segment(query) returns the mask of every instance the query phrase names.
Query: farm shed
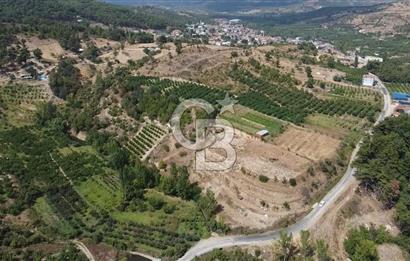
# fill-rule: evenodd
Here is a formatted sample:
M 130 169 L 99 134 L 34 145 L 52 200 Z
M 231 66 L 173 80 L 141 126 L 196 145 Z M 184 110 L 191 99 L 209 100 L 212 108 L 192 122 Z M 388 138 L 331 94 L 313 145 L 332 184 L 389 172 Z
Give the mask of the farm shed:
M 257 132 L 256 135 L 260 138 L 261 138 L 265 137 L 269 135 L 269 131 L 267 130 L 261 130 Z

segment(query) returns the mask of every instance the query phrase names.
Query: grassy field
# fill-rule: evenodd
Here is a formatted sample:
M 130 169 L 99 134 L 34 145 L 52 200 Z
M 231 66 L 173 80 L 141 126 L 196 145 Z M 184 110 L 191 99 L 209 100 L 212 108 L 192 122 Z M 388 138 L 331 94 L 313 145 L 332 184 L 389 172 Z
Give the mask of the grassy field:
M 357 86 L 346 86 L 338 84 L 332 83 L 325 83 L 326 87 L 326 88 L 330 89 L 326 96 L 333 98 L 346 98 L 354 100 L 363 101 L 365 101 L 377 104 L 381 104 L 382 98 L 382 96 L 378 91 L 366 88 L 362 88 Z M 320 82 L 317 83 L 320 84 Z
M 0 130 L 5 130 L 10 129 L 16 127 L 21 127 L 26 126 L 31 124 L 34 118 L 34 114 L 35 114 L 33 109 L 32 106 L 26 105 L 19 105 L 9 104 L 4 111 L 3 111 L 0 106 Z
M 47 201 L 48 200 L 44 197 L 40 197 L 42 198 L 38 198 L 33 208 L 37 214 L 46 224 L 54 229 L 55 229 L 60 233 L 67 236 L 73 234 L 74 231 L 72 227 L 68 222 L 64 220 L 59 218 L 56 213 Z
M 115 190 L 111 188 L 106 184 L 101 176 L 97 176 L 91 178 L 77 186 L 77 189 L 89 203 L 99 208 L 107 210 L 111 210 L 117 208 L 121 202 L 122 196 L 122 191 L 120 188 Z M 104 175 L 110 175 L 109 173 Z
M 76 152 L 81 153 L 81 152 L 85 153 L 89 153 L 94 155 L 98 155 L 97 151 L 91 146 L 82 146 L 80 147 L 65 147 L 58 150 L 63 156 L 66 156 L 74 152 Z
M 272 117 L 265 115 L 242 106 L 235 106 L 235 115 L 229 112 L 225 112 L 221 117 L 221 118 L 229 121 L 236 128 L 249 134 L 254 135 L 260 130 L 265 129 L 269 131 L 271 136 L 273 137 L 283 132 L 284 128 L 284 124 L 278 120 Z
M 347 135 L 351 132 L 355 132 L 359 133 L 362 132 L 365 128 L 369 126 L 369 122 L 368 121 L 351 116 L 346 117 L 332 117 L 327 115 L 319 114 L 315 114 L 313 115 L 309 115 L 306 119 L 305 126 L 320 130 L 328 133 L 328 134 L 337 136 L 341 138 Z
M 171 212 L 165 213 L 164 206 L 161 210 L 149 209 L 145 211 L 114 211 L 112 214 L 113 218 L 121 222 L 134 222 L 146 225 L 155 226 L 166 227 L 166 228 L 179 233 L 187 233 L 193 230 L 197 231 L 198 234 L 203 235 L 207 235 L 207 230 L 205 222 L 197 222 L 202 218 L 199 210 L 193 202 L 188 202 L 175 198 L 167 196 L 155 190 L 148 190 L 145 195 L 146 201 L 150 201 L 151 198 L 156 198 L 162 200 L 169 209 L 173 209 L 172 214 Z

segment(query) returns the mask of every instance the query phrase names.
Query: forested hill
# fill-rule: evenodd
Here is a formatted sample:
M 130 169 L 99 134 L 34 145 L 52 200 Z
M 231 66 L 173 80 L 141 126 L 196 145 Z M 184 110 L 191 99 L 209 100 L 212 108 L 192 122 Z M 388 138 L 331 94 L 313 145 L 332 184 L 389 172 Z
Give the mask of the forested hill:
M 180 15 L 174 12 L 152 7 L 134 7 L 136 8 L 125 7 L 104 3 L 94 0 L 0 0 L 0 22 L 29 23 L 36 19 L 54 20 L 63 21 L 76 21 L 79 17 L 108 25 L 143 28 L 164 29 L 169 26 L 174 27 L 181 27 L 186 23 L 195 19 L 186 15 Z
M 388 208 L 395 207 L 395 219 L 397 224 L 401 231 L 400 235 L 397 239 L 397 243 L 403 246 L 408 250 L 410 249 L 410 165 L 410 116 L 405 115 L 398 118 L 389 118 L 375 129 L 374 135 L 365 142 L 360 151 L 359 156 L 355 164 L 358 169 L 357 177 L 365 188 L 373 190 L 376 195 L 384 204 Z

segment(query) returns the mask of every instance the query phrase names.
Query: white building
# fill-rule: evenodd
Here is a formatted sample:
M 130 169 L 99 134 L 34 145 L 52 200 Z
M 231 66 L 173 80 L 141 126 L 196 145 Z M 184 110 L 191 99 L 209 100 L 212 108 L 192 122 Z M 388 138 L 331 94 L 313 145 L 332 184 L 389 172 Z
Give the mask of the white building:
M 366 87 L 373 87 L 375 85 L 375 81 L 374 77 L 371 77 L 373 76 L 366 74 L 368 75 L 363 75 L 363 78 L 362 85 Z
M 375 56 L 365 56 L 365 58 L 364 58 L 367 63 L 370 62 L 383 62 L 384 60 L 383 58 Z

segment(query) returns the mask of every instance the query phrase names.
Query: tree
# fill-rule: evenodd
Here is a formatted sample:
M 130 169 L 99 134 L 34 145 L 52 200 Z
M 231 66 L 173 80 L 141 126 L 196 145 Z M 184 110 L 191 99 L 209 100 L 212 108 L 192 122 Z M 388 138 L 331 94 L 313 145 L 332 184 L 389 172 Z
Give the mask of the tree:
M 156 42 L 159 44 L 163 44 L 167 43 L 167 39 L 165 35 L 161 35 L 157 37 Z
M 69 59 L 61 59 L 57 67 L 50 74 L 49 80 L 51 89 L 56 96 L 60 98 L 64 99 L 70 94 L 74 94 L 81 86 L 80 77 L 80 73 L 79 69 L 74 66 L 74 62 Z
M 312 70 L 310 66 L 307 66 L 305 70 L 308 78 L 313 78 L 312 74 Z
M 355 249 L 354 255 L 350 257 L 352 261 L 373 261 L 378 260 L 378 256 L 376 244 L 372 241 L 368 240 L 363 240 L 358 243 L 358 244 Z
M 325 241 L 321 239 L 316 241 L 316 256 L 318 260 L 319 261 L 328 261 L 332 260 L 328 254 L 328 246 L 325 242 Z
M 359 64 L 359 58 L 357 54 L 355 56 L 354 67 L 357 68 Z
M 289 261 L 290 259 L 291 261 L 294 256 L 296 251 L 296 247 L 293 243 L 293 238 L 292 234 L 287 234 L 287 232 L 283 230 L 280 233 L 280 237 L 278 241 L 273 245 L 273 251 L 275 255 L 278 260 Z
M 303 230 L 300 232 L 301 240 L 301 245 L 300 250 L 303 257 L 307 258 L 313 256 L 314 250 L 311 244 L 310 237 L 310 232 L 305 230 Z
M 49 102 L 47 103 L 45 103 L 39 106 L 37 111 L 36 113 L 37 123 L 41 126 L 45 126 L 46 124 L 57 116 L 57 108 L 53 103 Z
M 205 195 L 200 197 L 197 204 L 198 204 L 198 206 L 201 210 L 204 216 L 209 220 L 211 219 L 217 209 L 218 205 L 218 204 L 212 191 L 208 189 L 205 194 Z
M 181 41 L 176 41 L 174 42 L 176 49 L 176 51 L 178 55 L 182 53 L 182 45 Z
M 30 57 L 30 53 L 26 47 L 22 47 L 24 48 L 21 48 L 17 57 L 17 63 L 21 64 L 25 64 Z
M 315 88 L 314 87 L 314 82 L 313 78 L 308 78 L 308 81 L 306 82 L 306 86 L 311 89 Z
M 43 51 L 42 53 L 41 49 L 37 48 L 33 50 L 33 54 L 35 58 L 36 56 L 36 59 L 40 60 L 42 59 Z
M 130 160 L 129 158 L 129 154 L 123 149 L 119 147 L 118 147 L 111 157 L 111 163 L 115 169 L 120 170 L 129 164 Z
M 357 229 L 353 229 L 349 231 L 347 239 L 345 239 L 344 244 L 345 249 L 352 261 L 357 261 L 361 260 L 368 261 L 378 260 L 378 255 L 376 247 L 377 244 L 382 244 L 388 241 L 389 237 L 388 233 L 384 227 L 377 228 L 374 226 L 370 227 L 369 229 L 363 226 L 362 226 Z
M 330 68 L 335 68 L 336 66 L 336 62 L 334 58 L 333 57 L 329 57 L 327 60 L 327 66 Z

